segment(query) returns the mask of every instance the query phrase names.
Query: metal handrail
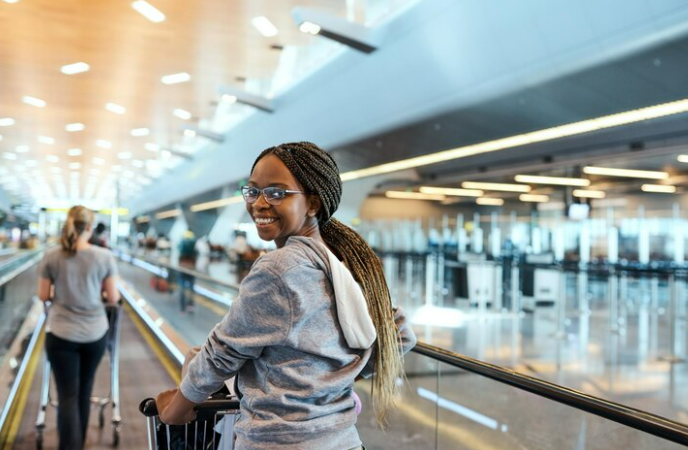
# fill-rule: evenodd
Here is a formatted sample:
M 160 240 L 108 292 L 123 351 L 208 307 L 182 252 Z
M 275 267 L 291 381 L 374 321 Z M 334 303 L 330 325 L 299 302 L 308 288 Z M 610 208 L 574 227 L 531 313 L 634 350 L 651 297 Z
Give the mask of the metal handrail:
M 216 279 L 209 275 L 184 267 L 170 263 L 160 261 L 148 256 L 129 253 L 117 248 L 116 254 L 124 254 L 133 260 L 135 258 L 166 269 L 187 274 L 199 279 L 210 282 L 214 284 L 228 288 L 237 292 L 239 291 L 239 285 L 234 284 L 221 280 Z
M 643 411 L 606 400 L 508 369 L 462 355 L 424 343 L 418 343 L 412 352 L 428 357 L 447 364 L 491 379 L 566 405 L 636 429 L 649 434 L 684 445 L 688 445 L 688 425 L 677 422 Z

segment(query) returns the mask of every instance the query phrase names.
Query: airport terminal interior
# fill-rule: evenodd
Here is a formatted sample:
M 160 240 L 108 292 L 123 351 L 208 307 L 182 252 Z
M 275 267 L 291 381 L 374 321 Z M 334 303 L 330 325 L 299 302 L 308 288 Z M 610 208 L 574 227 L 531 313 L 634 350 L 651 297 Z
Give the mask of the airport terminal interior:
M 340 171 L 344 194 L 334 217 L 360 234 L 379 257 L 393 304 L 403 309 L 419 342 L 405 357 L 399 392 L 383 430 L 378 426 L 368 378 L 353 385 L 363 405 L 356 426 L 366 450 L 407 449 L 677 449 L 688 445 L 688 5 L 678 0 L 197 0 L 0 0 L 0 450 L 58 449 L 57 396 L 44 350 L 47 306 L 37 298 L 38 263 L 59 241 L 69 208 L 81 204 L 94 211 L 100 240 L 116 257 L 121 304 L 108 307 L 108 347 L 97 371 L 86 449 L 232 448 L 230 424 L 237 412 L 215 407 L 201 445 L 187 437 L 175 442 L 156 414 L 139 411 L 143 401 L 180 384 L 184 354 L 202 343 L 240 297 L 240 285 L 259 258 L 278 250 L 274 241 L 262 241 L 241 193 L 262 150 L 290 142 L 310 141 L 330 153 Z

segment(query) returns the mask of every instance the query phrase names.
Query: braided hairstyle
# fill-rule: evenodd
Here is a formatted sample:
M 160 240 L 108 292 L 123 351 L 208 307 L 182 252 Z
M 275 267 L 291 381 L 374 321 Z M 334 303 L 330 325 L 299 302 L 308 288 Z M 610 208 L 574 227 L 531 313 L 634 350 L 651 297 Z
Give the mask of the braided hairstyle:
M 403 376 L 403 363 L 390 295 L 381 263 L 374 251 L 357 232 L 332 217 L 339 205 L 342 194 L 342 183 L 337 165 L 330 154 L 310 142 L 297 142 L 284 144 L 264 150 L 255 161 L 251 173 L 259 160 L 270 153 L 281 160 L 309 194 L 320 196 L 321 204 L 317 217 L 321 236 L 333 253 L 345 264 L 361 287 L 367 302 L 368 310 L 376 329 L 377 338 L 374 344 L 375 372 L 373 376 L 372 395 L 378 423 L 384 425 L 387 411 L 392 405 L 397 391 L 397 378 Z

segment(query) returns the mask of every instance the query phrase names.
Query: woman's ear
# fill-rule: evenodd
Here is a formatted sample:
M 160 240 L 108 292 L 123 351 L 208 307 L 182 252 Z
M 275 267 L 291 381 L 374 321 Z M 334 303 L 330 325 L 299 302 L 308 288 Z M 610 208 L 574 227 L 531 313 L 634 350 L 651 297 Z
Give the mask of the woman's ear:
M 310 195 L 309 198 L 309 208 L 306 214 L 310 217 L 316 217 L 319 211 L 322 206 L 322 202 L 319 196 L 317 195 Z

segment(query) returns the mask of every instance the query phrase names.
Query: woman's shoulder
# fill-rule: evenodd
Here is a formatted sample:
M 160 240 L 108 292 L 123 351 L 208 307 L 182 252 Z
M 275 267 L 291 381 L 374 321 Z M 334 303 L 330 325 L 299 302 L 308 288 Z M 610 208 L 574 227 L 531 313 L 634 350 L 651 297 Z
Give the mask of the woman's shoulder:
M 290 238 L 284 247 L 271 251 L 260 257 L 256 262 L 256 268 L 259 269 L 269 270 L 276 274 L 282 274 L 292 269 L 297 266 L 318 266 L 323 257 L 318 253 L 317 243 L 311 243 L 312 239 L 304 238 Z

